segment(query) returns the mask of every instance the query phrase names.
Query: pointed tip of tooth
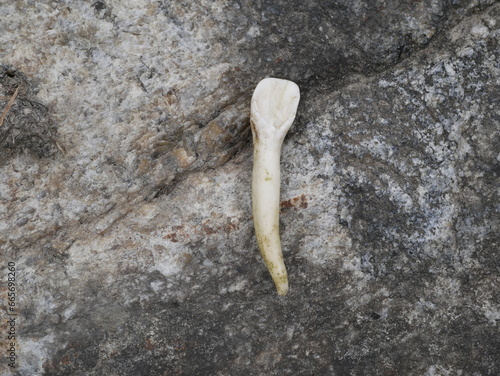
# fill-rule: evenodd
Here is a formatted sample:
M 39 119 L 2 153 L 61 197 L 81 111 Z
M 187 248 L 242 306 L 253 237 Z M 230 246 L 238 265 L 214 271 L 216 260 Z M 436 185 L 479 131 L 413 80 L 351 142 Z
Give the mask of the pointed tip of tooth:
M 281 296 L 285 296 L 287 293 L 289 288 L 288 287 L 288 283 L 285 284 L 287 285 L 281 286 L 276 286 L 278 294 Z
M 286 272 L 286 268 L 284 274 L 282 274 L 278 276 L 273 276 L 273 277 L 277 291 L 277 292 L 280 296 L 284 296 L 288 293 L 289 287 L 288 278 Z

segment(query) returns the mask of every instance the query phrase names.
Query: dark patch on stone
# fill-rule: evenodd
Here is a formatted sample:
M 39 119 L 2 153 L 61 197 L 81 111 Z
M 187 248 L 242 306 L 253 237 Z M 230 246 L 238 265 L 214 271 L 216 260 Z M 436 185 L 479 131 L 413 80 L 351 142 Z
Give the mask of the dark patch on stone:
M 415 286 L 409 291 L 391 291 L 389 298 L 394 301 L 388 312 L 388 320 L 383 320 L 374 310 L 380 309 L 380 301 L 373 297 L 368 303 L 354 300 L 350 307 L 346 305 L 349 285 L 356 282 L 349 274 L 323 273 L 322 281 L 310 281 L 307 276 L 317 275 L 319 271 L 304 265 L 290 268 L 294 289 L 289 297 L 278 299 L 271 293 L 256 287 L 248 291 L 222 295 L 218 294 L 219 284 L 218 279 L 206 279 L 202 289 L 195 290 L 192 283 L 177 284 L 176 292 L 190 295 L 181 301 L 166 301 L 155 299 L 123 305 L 109 305 L 109 296 L 97 297 L 90 315 L 73 320 L 70 325 L 90 332 L 74 332 L 65 338 L 66 345 L 44 366 L 47 375 L 68 375 L 84 371 L 88 376 L 115 373 L 138 376 L 156 374 L 204 375 L 219 372 L 230 375 L 245 375 L 257 373 L 284 375 L 307 374 L 328 374 L 333 371 L 348 374 L 393 375 L 423 373 L 429 358 L 437 356 L 446 364 L 453 364 L 456 369 L 466 369 L 474 363 L 474 371 L 491 376 L 498 361 L 496 349 L 500 342 L 491 332 L 472 307 L 425 308 L 411 325 L 404 314 L 420 302 L 425 293 L 424 288 Z M 138 275 L 130 275 L 132 283 L 122 292 L 129 296 L 139 295 L 145 291 L 149 282 Z M 103 315 L 121 318 L 101 327 Z M 368 293 L 375 293 L 385 285 L 374 281 Z M 240 363 L 241 358 L 254 359 L 251 364 Z M 408 286 L 413 285 L 414 276 L 408 276 Z M 430 321 L 440 325 L 429 326 Z M 458 355 L 468 353 L 470 358 Z M 480 345 L 481 351 L 474 350 Z
M 17 153 L 26 152 L 34 155 L 40 158 L 49 157 L 57 153 L 56 140 L 57 133 L 55 123 L 51 120 L 49 109 L 44 105 L 36 100 L 35 93 L 32 83 L 28 79 L 23 73 L 5 65 L 0 65 L 0 97 L 5 98 L 0 100 L 0 113 L 4 108 L 16 89 L 19 88 L 18 94 L 12 106 L 6 116 L 3 124 L 0 128 L 0 160 L 4 162 Z

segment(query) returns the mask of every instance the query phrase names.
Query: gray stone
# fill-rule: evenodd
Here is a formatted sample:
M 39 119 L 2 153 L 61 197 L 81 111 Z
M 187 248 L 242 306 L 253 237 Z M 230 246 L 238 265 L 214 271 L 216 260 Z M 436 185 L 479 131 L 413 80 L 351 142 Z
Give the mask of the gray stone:
M 0 129 L 0 253 L 3 264 L 2 291 L 7 291 L 7 261 L 16 263 L 16 370 L 1 362 L 0 374 L 47 375 L 494 375 L 500 374 L 498 323 L 500 318 L 499 277 L 500 71 L 500 5 L 498 1 L 266 1 L 247 2 L 218 0 L 191 2 L 14 2 L 3 4 L 0 25 L 0 116 L 18 86 L 20 90 Z M 283 145 L 281 234 L 291 289 L 285 298 L 278 297 L 256 247 L 251 216 L 250 188 L 252 151 L 249 124 L 249 100 L 256 83 L 267 75 L 295 80 L 303 90 L 298 116 Z M 9 343 L 3 334 L 2 349 Z

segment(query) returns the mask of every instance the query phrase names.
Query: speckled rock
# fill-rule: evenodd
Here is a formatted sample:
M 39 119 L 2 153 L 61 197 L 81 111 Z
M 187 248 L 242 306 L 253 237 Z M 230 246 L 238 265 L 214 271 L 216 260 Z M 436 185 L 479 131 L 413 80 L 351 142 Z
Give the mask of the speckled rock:
M 17 95 L 0 128 L 0 252 L 2 263 L 2 334 L 7 332 L 7 261 L 16 263 L 16 369 L 1 360 L 1 375 L 496 375 L 500 373 L 499 181 L 500 169 L 500 2 L 492 1 L 268 1 L 247 2 L 218 0 L 195 2 L 11 2 L 0 6 L 0 117 L 17 89 Z M 297 118 L 283 145 L 281 233 L 290 282 L 290 294 L 280 299 L 259 255 L 253 231 L 250 196 L 252 155 L 249 122 L 249 99 L 256 83 L 267 75 L 295 80 L 303 90 Z M 10 344 L 5 334 L 0 339 L 3 349 Z

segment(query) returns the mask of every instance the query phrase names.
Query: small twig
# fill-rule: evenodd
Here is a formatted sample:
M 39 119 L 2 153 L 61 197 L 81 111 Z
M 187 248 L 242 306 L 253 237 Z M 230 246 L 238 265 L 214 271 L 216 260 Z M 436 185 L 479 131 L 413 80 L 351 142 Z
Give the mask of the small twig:
M 8 112 L 12 106 L 18 94 L 19 88 L 19 86 L 18 86 L 15 91 L 14 93 L 8 102 L 5 108 L 0 117 L 0 127 L 2 126 L 5 118 Z
M 64 148 L 56 141 L 55 142 L 55 143 L 57 147 L 61 152 L 64 156 L 66 153 L 66 152 Z

